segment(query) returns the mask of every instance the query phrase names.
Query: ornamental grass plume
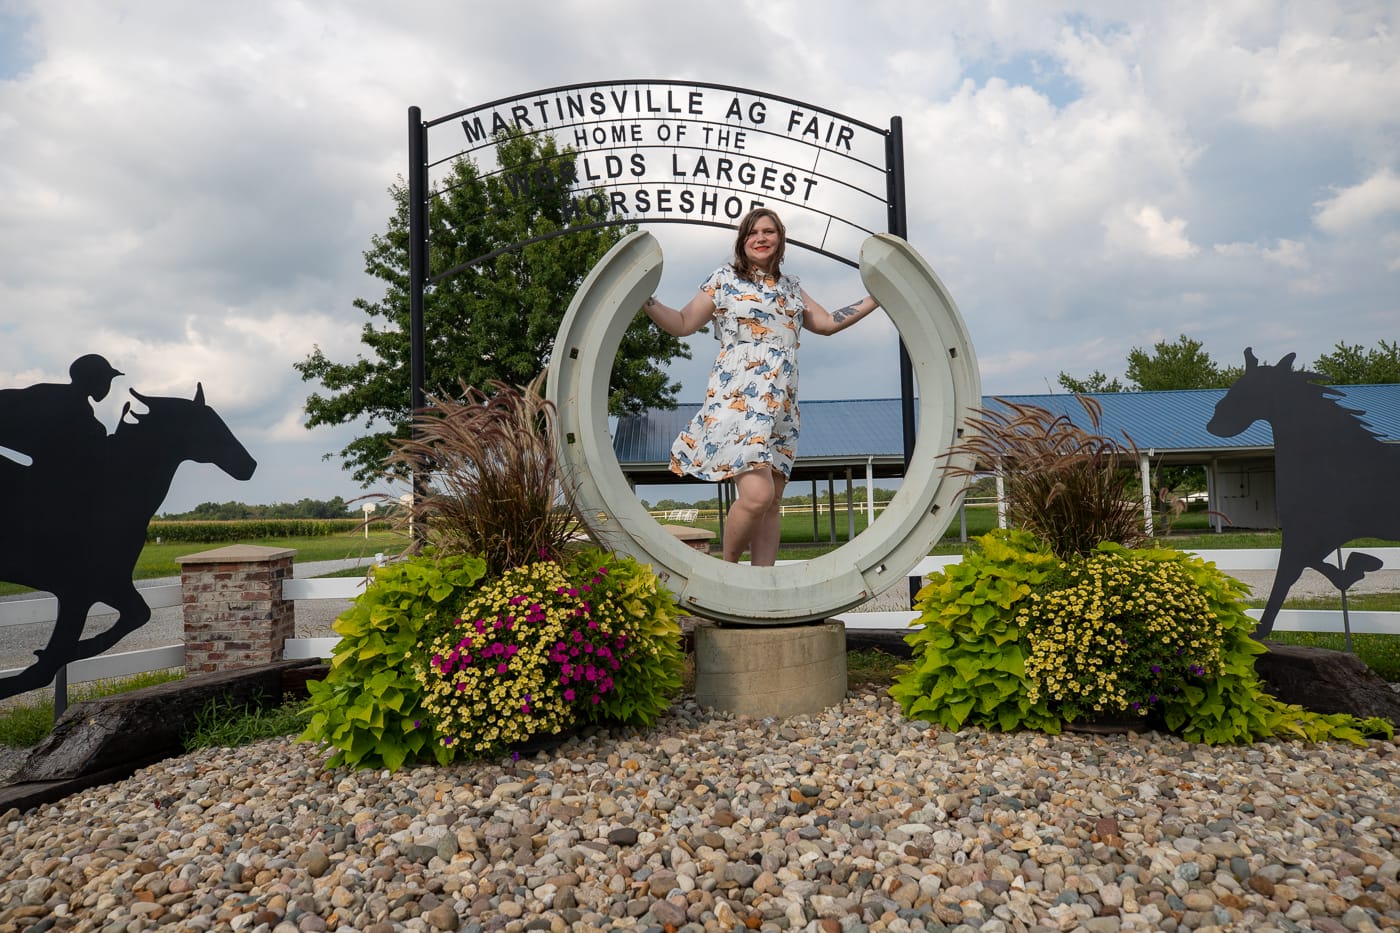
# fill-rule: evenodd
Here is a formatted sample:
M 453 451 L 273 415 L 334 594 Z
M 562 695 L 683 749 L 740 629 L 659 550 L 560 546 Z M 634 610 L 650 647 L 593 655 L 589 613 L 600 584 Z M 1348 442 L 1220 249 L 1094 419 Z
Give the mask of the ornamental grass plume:
M 489 577 L 541 559 L 558 559 L 582 531 L 560 476 L 554 440 L 554 407 L 541 393 L 543 374 L 522 389 L 495 382 L 489 383 L 490 393 L 463 385 L 461 399 L 431 396 L 427 407 L 414 418 L 414 438 L 396 442 L 385 467 L 392 473 L 431 477 L 428 490 L 415 498 L 408 512 L 413 522 L 427 528 L 427 540 L 441 552 L 477 554 L 485 560 Z
M 1102 406 L 1089 396 L 1075 396 L 1088 415 L 1092 431 L 1078 427 L 1065 415 L 1055 415 L 1043 408 L 996 398 L 1001 408 L 977 408 L 968 422 L 969 436 L 949 449 L 944 457 L 972 456 L 973 467 L 947 465 L 946 474 L 972 479 L 977 471 L 996 470 L 1002 474 L 1008 522 L 1041 538 L 1061 560 L 1086 555 L 1106 541 L 1134 548 L 1150 540 L 1144 529 L 1141 498 L 1135 493 L 1137 448 L 1125 433 L 1122 444 L 1099 433 Z

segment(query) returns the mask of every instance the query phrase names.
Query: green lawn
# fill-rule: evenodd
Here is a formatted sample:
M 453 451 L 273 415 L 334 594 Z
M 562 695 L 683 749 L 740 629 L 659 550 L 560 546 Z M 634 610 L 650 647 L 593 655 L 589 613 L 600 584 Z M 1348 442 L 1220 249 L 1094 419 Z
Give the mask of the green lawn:
M 325 536 L 294 538 L 264 538 L 238 542 L 243 544 L 295 549 L 295 561 L 303 562 L 371 557 L 380 552 L 391 555 L 401 552 L 408 543 L 405 536 L 391 532 L 370 532 L 368 538 L 359 531 Z M 180 570 L 175 558 L 208 551 L 228 545 L 215 543 L 164 543 L 146 545 L 133 572 L 134 580 L 179 576 Z M 6 582 L 0 582 L 0 595 L 30 592 L 29 588 Z

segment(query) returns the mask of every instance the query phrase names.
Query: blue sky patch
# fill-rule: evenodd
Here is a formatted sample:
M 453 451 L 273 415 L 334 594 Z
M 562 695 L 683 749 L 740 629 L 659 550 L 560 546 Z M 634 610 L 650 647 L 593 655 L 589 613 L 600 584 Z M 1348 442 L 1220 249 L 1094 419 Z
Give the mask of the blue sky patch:
M 12 79 L 28 71 L 39 58 L 38 51 L 28 38 L 28 32 L 33 22 L 33 17 L 7 11 L 0 6 L 0 80 Z
M 974 80 L 979 86 L 994 78 L 1000 78 L 1012 86 L 1029 86 L 1044 96 L 1057 108 L 1063 108 L 1079 98 L 1082 90 L 1078 82 L 1066 74 L 1058 61 L 1051 56 L 1026 52 L 1019 53 L 1008 59 L 996 61 L 987 60 L 970 63 L 966 69 L 966 75 Z

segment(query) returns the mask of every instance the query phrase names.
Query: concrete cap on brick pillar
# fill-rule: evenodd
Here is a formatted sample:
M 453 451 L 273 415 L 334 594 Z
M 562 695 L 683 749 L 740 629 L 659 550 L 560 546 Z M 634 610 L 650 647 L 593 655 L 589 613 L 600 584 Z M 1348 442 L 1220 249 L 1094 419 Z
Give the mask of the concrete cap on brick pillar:
M 236 544 L 194 554 L 177 557 L 176 564 L 230 563 L 271 561 L 286 557 L 293 557 L 296 553 L 296 549 L 240 544 Z

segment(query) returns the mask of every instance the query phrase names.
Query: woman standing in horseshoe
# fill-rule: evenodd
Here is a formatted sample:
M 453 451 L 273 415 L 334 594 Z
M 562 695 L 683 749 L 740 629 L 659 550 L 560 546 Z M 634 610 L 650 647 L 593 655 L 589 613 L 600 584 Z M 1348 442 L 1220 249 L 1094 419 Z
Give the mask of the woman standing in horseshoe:
M 732 262 L 716 270 L 684 308 L 672 309 L 649 297 L 643 309 L 662 330 L 680 338 L 694 333 L 713 319 L 722 346 L 711 370 L 704 405 L 671 447 L 671 471 L 710 481 L 734 480 L 738 496 L 729 511 L 723 543 L 723 559 L 735 563 L 747 549 L 753 566 L 773 566 L 780 543 L 780 503 L 795 460 L 799 428 L 796 352 L 801 329 L 825 336 L 844 330 L 879 307 L 872 295 L 830 313 L 805 293 L 796 277 L 781 274 L 787 233 L 774 211 L 760 207 L 745 215 L 738 227 Z

